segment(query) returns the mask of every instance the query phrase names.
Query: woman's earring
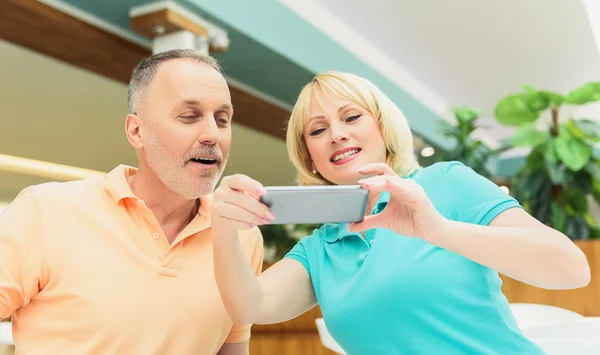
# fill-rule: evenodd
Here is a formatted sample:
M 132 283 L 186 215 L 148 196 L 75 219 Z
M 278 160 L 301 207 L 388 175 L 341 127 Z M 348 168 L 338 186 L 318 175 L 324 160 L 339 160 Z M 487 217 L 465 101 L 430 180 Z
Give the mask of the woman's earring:
M 314 169 L 313 168 L 312 172 L 315 176 L 317 173 L 318 172 Z

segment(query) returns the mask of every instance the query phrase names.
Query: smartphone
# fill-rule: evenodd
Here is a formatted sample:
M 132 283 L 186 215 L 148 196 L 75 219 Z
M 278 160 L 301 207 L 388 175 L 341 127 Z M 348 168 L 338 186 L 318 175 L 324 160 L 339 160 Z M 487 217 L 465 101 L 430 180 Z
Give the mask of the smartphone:
M 265 187 L 267 194 L 261 197 L 260 201 L 269 207 L 276 218 L 268 224 L 312 224 L 358 222 L 364 218 L 367 203 L 368 191 L 358 185 L 327 185 L 325 186 L 277 186 Z

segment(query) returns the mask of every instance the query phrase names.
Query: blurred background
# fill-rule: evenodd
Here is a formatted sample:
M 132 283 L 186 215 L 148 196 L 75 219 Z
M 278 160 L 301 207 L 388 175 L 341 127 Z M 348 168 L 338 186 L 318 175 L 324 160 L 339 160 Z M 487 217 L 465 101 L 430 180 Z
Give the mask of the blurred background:
M 370 79 L 396 103 L 406 115 L 415 136 L 414 149 L 424 167 L 441 160 L 460 160 L 502 187 L 539 220 L 568 234 L 587 255 L 592 269 L 592 282 L 587 288 L 571 291 L 546 291 L 527 286 L 505 277 L 504 291 L 511 302 L 527 302 L 559 306 L 589 316 L 600 316 L 599 244 L 600 158 L 600 6 L 597 1 L 571 0 L 486 2 L 467 0 L 461 2 L 392 0 L 284 0 L 280 1 L 206 0 L 149 1 L 145 0 L 1 0 L 0 31 L 0 212 L 24 187 L 48 181 L 66 181 L 106 173 L 119 164 L 135 165 L 135 155 L 124 134 L 124 120 L 127 113 L 127 84 L 132 68 L 143 58 L 172 41 L 186 42 L 184 34 L 208 34 L 207 49 L 220 61 L 230 86 L 236 114 L 233 126 L 233 145 L 226 174 L 245 173 L 267 185 L 293 185 L 295 171 L 287 156 L 284 127 L 298 92 L 315 74 L 327 70 L 349 71 Z M 253 327 L 252 354 L 333 354 L 322 345 L 314 320 L 321 316 L 318 307 L 303 316 L 279 325 Z M 264 228 L 268 267 L 315 226 L 279 226 Z

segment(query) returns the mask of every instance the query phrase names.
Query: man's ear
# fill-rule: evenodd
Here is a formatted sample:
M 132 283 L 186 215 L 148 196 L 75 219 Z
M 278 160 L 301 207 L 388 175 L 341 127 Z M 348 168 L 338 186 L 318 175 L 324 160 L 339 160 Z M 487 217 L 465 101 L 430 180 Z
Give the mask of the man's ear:
M 132 147 L 137 150 L 144 148 L 143 140 L 141 134 L 141 117 L 135 114 L 128 114 L 126 118 L 126 122 L 125 129 L 128 140 Z

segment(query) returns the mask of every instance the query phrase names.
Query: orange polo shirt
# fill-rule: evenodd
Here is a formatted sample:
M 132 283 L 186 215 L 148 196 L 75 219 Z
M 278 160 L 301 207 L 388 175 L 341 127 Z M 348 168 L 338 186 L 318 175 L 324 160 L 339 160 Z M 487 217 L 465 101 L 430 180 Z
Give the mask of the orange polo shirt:
M 250 336 L 250 325 L 233 325 L 224 307 L 214 279 L 210 219 L 211 196 L 202 199 L 200 212 L 170 245 L 151 211 L 132 192 L 126 178 L 137 171 L 127 166 L 118 166 L 103 179 L 92 179 L 63 183 L 48 183 L 25 189 L 0 216 L 0 319 L 12 316 L 15 345 L 18 354 L 215 354 L 224 342 L 233 343 L 247 341 Z M 263 254 L 261 232 L 257 228 L 238 233 L 245 252 L 257 275 L 261 270 Z

